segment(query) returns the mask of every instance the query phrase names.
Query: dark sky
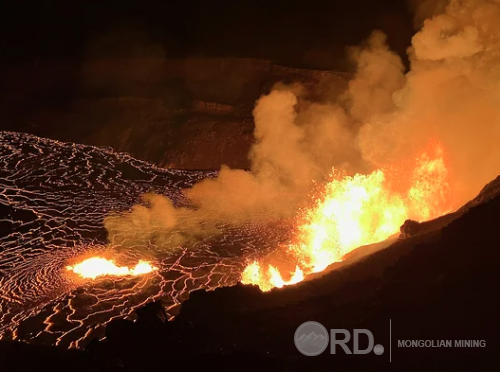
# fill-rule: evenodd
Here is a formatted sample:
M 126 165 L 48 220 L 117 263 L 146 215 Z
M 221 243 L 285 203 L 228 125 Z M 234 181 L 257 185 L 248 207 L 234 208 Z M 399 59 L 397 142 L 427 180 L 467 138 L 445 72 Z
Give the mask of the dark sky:
M 346 46 L 359 44 L 374 29 L 381 29 L 389 35 L 389 44 L 403 55 L 413 34 L 411 17 L 404 0 L 310 0 L 306 1 L 282 0 L 163 0 L 30 0 L 5 0 L 2 4 L 1 58 L 5 61 L 17 62 L 41 58 L 90 58 L 89 50 L 96 50 L 95 44 L 108 45 L 94 56 L 109 57 L 131 55 L 133 49 L 134 57 L 160 50 L 167 56 L 227 56 L 271 59 L 278 62 L 298 67 L 321 68 L 341 68 Z

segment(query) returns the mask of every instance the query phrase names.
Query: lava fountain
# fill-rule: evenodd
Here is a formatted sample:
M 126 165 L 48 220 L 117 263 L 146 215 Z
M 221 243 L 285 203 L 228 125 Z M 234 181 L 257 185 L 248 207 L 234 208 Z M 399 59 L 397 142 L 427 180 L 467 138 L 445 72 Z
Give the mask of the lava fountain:
M 261 262 L 253 262 L 246 267 L 241 278 L 241 283 L 258 285 L 263 292 L 300 282 L 307 274 L 320 272 L 333 263 L 342 261 L 345 255 L 358 247 L 382 241 L 399 232 L 401 225 L 408 219 L 423 221 L 438 217 L 450 211 L 448 177 L 443 148 L 438 141 L 430 141 L 428 145 L 412 164 L 405 163 L 377 170 L 369 174 L 349 176 L 339 171 L 333 170 L 328 181 L 321 192 L 314 196 L 312 206 L 302 210 L 297 218 L 294 239 L 289 245 L 282 249 L 296 261 L 296 267 L 289 280 L 284 279 L 278 268 L 269 264 L 265 270 Z
M 115 262 L 101 257 L 91 257 L 73 266 L 67 266 L 66 269 L 73 272 L 86 279 L 94 279 L 100 276 L 136 276 L 146 274 L 158 270 L 158 268 L 145 261 L 139 261 L 135 267 L 131 268 L 124 266 L 117 266 Z

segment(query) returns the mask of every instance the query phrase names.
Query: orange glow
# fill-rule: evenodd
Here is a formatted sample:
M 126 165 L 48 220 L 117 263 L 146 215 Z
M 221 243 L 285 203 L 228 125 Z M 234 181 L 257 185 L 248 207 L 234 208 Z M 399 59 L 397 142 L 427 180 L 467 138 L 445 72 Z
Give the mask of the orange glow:
M 257 285 L 264 291 L 302 281 L 306 275 L 323 271 L 330 264 L 342 261 L 345 255 L 358 247 L 382 241 L 399 232 L 401 225 L 408 219 L 420 221 L 432 219 L 450 211 L 447 174 L 442 147 L 433 141 L 410 168 L 407 164 L 387 169 L 378 170 L 366 175 L 357 174 L 353 176 L 348 176 L 334 170 L 322 193 L 314 198 L 313 206 L 301 212 L 297 221 L 297 227 L 293 241 L 284 249 L 296 259 L 297 268 L 290 281 L 283 280 L 280 271 L 269 264 L 266 272 L 257 261 L 246 267 L 241 278 L 241 283 Z M 409 184 L 403 191 L 398 190 L 404 181 Z
M 258 284 L 263 291 L 268 291 L 275 287 L 277 288 L 281 288 L 286 285 L 296 284 L 304 279 L 304 274 L 298 265 L 292 275 L 290 280 L 286 281 L 282 278 L 280 271 L 275 267 L 269 264 L 267 272 L 262 273 L 258 262 L 254 262 L 247 266 L 243 274 L 241 282 L 245 284 Z
M 107 275 L 112 276 L 136 276 L 149 273 L 158 269 L 157 267 L 154 267 L 149 263 L 145 261 L 139 261 L 137 265 L 130 269 L 127 267 L 123 267 L 117 266 L 113 260 L 109 260 L 101 257 L 92 257 L 81 262 L 73 266 L 67 266 L 67 271 L 72 271 L 83 278 L 90 279 L 94 279 L 99 276 L 103 276 Z

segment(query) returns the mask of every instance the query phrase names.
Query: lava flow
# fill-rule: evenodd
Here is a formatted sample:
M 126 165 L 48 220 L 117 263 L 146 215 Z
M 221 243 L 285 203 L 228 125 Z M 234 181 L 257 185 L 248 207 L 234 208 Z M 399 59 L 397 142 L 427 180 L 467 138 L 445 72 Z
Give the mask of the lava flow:
M 109 260 L 101 257 L 92 257 L 81 262 L 73 266 L 67 266 L 67 271 L 72 271 L 83 278 L 95 279 L 100 276 L 136 276 L 146 274 L 158 270 L 158 268 L 151 266 L 151 264 L 145 261 L 139 261 L 135 267 L 131 268 L 124 266 L 117 266 L 113 260 Z
M 358 247 L 382 241 L 397 233 L 406 219 L 421 221 L 431 219 L 450 211 L 447 172 L 444 159 L 444 153 L 440 144 L 433 141 L 415 162 L 412 172 L 407 172 L 408 164 L 378 170 L 366 175 L 357 174 L 351 177 L 336 171 L 332 172 L 330 181 L 326 184 L 322 193 L 314 198 L 313 206 L 302 211 L 298 219 L 294 241 L 283 249 L 293 257 L 297 265 L 289 280 L 285 280 L 279 270 L 274 265 L 267 265 L 267 270 L 261 268 L 262 264 L 256 261 L 246 266 L 241 279 L 241 283 L 258 285 L 263 292 L 300 282 L 307 274 L 320 272 L 333 263 L 342 261 L 345 255 Z

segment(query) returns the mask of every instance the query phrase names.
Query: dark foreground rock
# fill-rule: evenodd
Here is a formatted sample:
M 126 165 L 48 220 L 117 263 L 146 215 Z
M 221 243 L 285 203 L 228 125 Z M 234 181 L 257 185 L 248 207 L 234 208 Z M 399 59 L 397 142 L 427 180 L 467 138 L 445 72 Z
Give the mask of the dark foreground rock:
M 500 347 L 498 314 L 500 309 L 500 234 L 497 227 L 500 219 L 500 195 L 478 205 L 472 206 L 460 217 L 433 233 L 401 240 L 391 246 L 349 266 L 285 289 L 262 293 L 256 287 L 239 285 L 210 292 L 193 292 L 189 300 L 183 303 L 179 315 L 172 321 L 167 321 L 160 302 L 149 304 L 139 311 L 137 322 L 115 320 L 108 325 L 105 340 L 91 343 L 87 350 L 81 352 L 39 348 L 18 344 L 1 344 L 2 362 L 7 364 L 6 371 L 28 368 L 32 370 L 67 370 L 69 363 L 72 370 L 91 370 L 132 371 L 153 368 L 171 368 L 178 365 L 193 368 L 231 367 L 240 369 L 273 368 L 297 370 L 307 368 L 359 368 L 407 370 L 413 367 L 431 370 L 489 370 L 496 367 L 496 354 Z M 327 329 L 368 329 L 373 333 L 375 343 L 384 346 L 384 354 L 349 355 L 340 350 L 332 356 L 328 349 L 317 357 L 304 357 L 296 350 L 293 340 L 295 331 L 301 323 L 312 320 L 322 323 Z M 399 347 L 398 342 L 405 340 L 471 340 L 484 341 L 484 347 Z

